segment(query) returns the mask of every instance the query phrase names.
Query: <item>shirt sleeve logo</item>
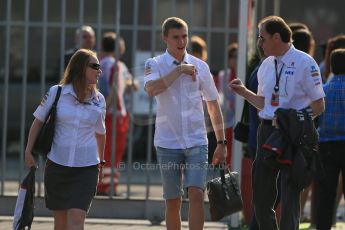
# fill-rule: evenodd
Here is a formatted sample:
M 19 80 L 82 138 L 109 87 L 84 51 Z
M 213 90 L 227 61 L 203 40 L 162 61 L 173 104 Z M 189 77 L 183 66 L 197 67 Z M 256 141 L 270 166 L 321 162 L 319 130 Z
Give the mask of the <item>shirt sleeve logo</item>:
M 311 67 L 311 75 L 312 77 L 316 77 L 320 75 L 318 70 L 313 64 Z
M 46 94 L 42 99 L 40 103 L 40 106 L 44 106 L 45 102 L 46 102 L 49 95 L 49 92 L 47 93 Z
M 145 65 L 144 74 L 146 76 L 152 73 L 151 66 L 151 65 L 150 61 L 147 61 Z

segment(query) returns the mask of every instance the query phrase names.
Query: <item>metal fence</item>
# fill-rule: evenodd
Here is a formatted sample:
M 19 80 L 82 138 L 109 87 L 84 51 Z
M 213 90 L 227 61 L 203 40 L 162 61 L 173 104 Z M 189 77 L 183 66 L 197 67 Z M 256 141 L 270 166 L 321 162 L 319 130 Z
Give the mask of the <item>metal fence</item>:
M 5 199 L 8 181 L 15 181 L 19 183 L 25 174 L 24 159 L 24 150 L 29 127 L 33 119 L 31 115 L 49 86 L 55 83 L 63 71 L 63 57 L 66 49 L 73 47 L 74 30 L 82 25 L 89 25 L 95 29 L 97 42 L 96 50 L 100 51 L 100 39 L 103 32 L 112 31 L 123 37 L 127 45 L 127 52 L 123 58 L 136 80 L 142 81 L 145 58 L 155 55 L 164 51 L 164 45 L 160 38 L 160 27 L 163 20 L 171 16 L 177 16 L 185 19 L 189 26 L 189 34 L 204 37 L 208 47 L 209 64 L 212 70 L 216 71 L 227 67 L 227 54 L 226 47 L 231 42 L 239 41 L 238 68 L 238 76 L 245 76 L 247 28 L 248 1 L 232 0 L 213 1 L 209 0 L 128 0 L 124 1 L 100 0 L 96 1 L 90 0 L 57 1 L 39 0 L 0 0 L 0 44 L 4 44 L 0 57 L 0 62 L 1 152 L 0 198 Z M 133 187 L 137 182 L 143 187 L 143 193 L 140 198 L 145 202 L 144 217 L 161 218 L 162 213 L 153 212 L 155 201 L 150 195 L 152 186 L 159 183 L 159 179 L 155 179 L 158 172 L 147 169 L 135 173 L 133 165 L 139 162 L 148 167 L 155 164 L 152 159 L 153 148 L 152 144 L 153 128 L 151 121 L 154 115 L 153 100 L 148 98 L 141 88 L 139 92 L 131 94 L 130 100 L 132 104 L 131 111 L 132 117 L 128 134 L 126 167 L 124 172 L 125 196 L 121 199 L 110 196 L 107 204 L 113 204 L 125 209 L 126 205 L 125 201 L 132 201 L 131 205 L 136 205 L 138 198 L 133 196 Z M 240 145 L 235 142 L 233 152 L 239 154 L 233 154 L 235 170 L 240 171 Z M 38 183 L 37 196 L 40 200 L 43 195 L 42 185 L 43 171 L 41 166 L 38 175 Z M 136 130 L 146 131 L 139 138 L 147 138 L 144 146 L 137 145 Z M 139 151 L 144 152 L 145 158 L 139 161 L 134 153 Z M 238 100 L 236 104 L 236 111 L 241 111 L 242 101 Z M 95 203 L 105 204 L 103 199 L 96 199 Z M 135 217 L 129 211 L 125 218 Z M 39 165 L 43 166 L 43 160 L 39 158 Z M 6 199 L 10 204 L 13 197 Z M 143 178 L 141 182 L 137 181 L 139 177 Z M 112 174 L 116 173 L 113 167 Z

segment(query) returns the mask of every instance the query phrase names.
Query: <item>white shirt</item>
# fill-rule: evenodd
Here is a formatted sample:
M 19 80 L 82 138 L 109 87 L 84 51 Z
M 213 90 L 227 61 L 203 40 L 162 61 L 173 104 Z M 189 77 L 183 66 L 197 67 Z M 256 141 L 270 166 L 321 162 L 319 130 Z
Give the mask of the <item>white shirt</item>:
M 197 69 L 196 81 L 192 81 L 191 76 L 180 76 L 164 91 L 155 97 L 157 102 L 156 125 L 154 144 L 156 146 L 173 149 L 183 149 L 208 144 L 207 140 L 204 116 L 202 104 L 202 97 L 207 101 L 218 100 L 218 93 L 208 66 L 205 62 L 186 53 L 184 59 L 184 63 L 193 64 Z M 156 80 L 167 75 L 177 67 L 173 62 L 175 60 L 167 51 L 164 54 L 147 60 L 145 66 L 145 71 L 144 84 L 152 80 Z
M 117 87 L 118 96 L 119 100 L 118 102 L 120 106 L 120 109 L 117 114 L 122 116 L 126 116 L 127 112 L 126 111 L 126 107 L 124 99 L 124 97 L 126 86 L 126 82 L 131 79 L 131 75 L 128 70 L 127 66 L 123 63 L 123 62 L 119 61 L 117 62 L 118 66 L 117 72 L 118 70 L 119 72 L 118 76 L 120 80 L 116 82 L 118 84 Z M 100 81 L 101 80 L 105 80 L 108 86 L 108 94 L 110 89 L 111 88 L 110 79 L 112 73 L 112 69 L 115 63 L 115 58 L 113 57 L 105 57 L 100 60 L 100 64 L 102 72 L 101 77 Z M 113 105 L 110 105 L 106 112 L 112 114 L 114 111 Z
M 71 167 L 81 167 L 99 164 L 99 158 L 97 145 L 95 135 L 95 133 L 101 134 L 105 134 L 105 101 L 103 95 L 98 92 L 94 92 L 91 98 L 90 98 L 84 103 L 78 103 L 76 95 L 71 84 L 63 85 L 59 100 L 57 104 L 57 113 L 54 137 L 51 150 L 48 155 L 49 159 L 58 164 Z M 35 118 L 41 121 L 44 121 L 55 99 L 58 87 L 56 84 L 55 86 L 51 87 L 43 100 L 34 113 Z
M 276 82 L 275 65 L 274 63 L 275 57 L 271 56 L 265 59 L 258 70 L 258 92 L 257 94 L 264 97 L 264 108 L 259 113 L 259 117 L 266 119 L 274 119 L 274 112 L 279 108 L 300 110 L 308 106 L 313 102 L 325 96 L 322 86 L 322 81 L 320 71 L 318 65 L 312 57 L 305 53 L 296 49 L 291 45 L 290 49 L 280 58 L 278 58 L 277 72 L 279 73 L 283 65 L 283 67 L 279 83 L 279 106 L 272 106 L 271 101 L 272 95 L 274 91 L 274 87 Z

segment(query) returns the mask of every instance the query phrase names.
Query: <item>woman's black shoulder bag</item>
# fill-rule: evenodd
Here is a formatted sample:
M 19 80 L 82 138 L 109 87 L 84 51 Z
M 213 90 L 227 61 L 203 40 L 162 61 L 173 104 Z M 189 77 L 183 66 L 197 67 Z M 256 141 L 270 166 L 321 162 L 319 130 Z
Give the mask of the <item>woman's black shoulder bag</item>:
M 54 135 L 55 130 L 56 110 L 57 103 L 59 99 L 61 93 L 62 87 L 58 85 L 58 88 L 54 103 L 53 103 L 51 108 L 49 112 L 46 117 L 44 122 L 37 137 L 33 147 L 32 152 L 34 156 L 40 155 L 46 157 L 49 152 L 51 149 L 51 147 Z
M 234 128 L 234 139 L 235 139 L 241 142 L 245 143 L 248 141 L 249 131 L 249 126 L 247 122 L 246 121 L 246 114 L 248 113 L 248 109 L 249 105 L 247 101 L 245 101 L 244 104 L 241 117 L 241 120 L 238 122 L 237 123 Z

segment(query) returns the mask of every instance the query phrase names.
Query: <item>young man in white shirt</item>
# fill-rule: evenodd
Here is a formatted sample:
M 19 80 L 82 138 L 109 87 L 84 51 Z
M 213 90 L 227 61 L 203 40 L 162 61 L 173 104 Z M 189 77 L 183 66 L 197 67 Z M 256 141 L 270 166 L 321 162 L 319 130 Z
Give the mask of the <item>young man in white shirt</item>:
M 231 81 L 230 86 L 236 93 L 242 96 L 249 102 L 259 110 L 259 116 L 262 121 L 258 130 L 258 147 L 256 156 L 253 166 L 252 178 L 253 192 L 253 202 L 258 223 L 260 229 L 269 230 L 277 230 L 278 228 L 274 210 L 273 209 L 277 194 L 277 186 L 281 186 L 281 201 L 282 207 L 281 209 L 280 230 L 298 230 L 299 226 L 299 217 L 300 213 L 299 199 L 300 189 L 294 187 L 290 179 L 289 170 L 281 170 L 268 166 L 265 162 L 265 152 L 262 146 L 276 127 L 272 121 L 275 119 L 275 112 L 278 108 L 299 110 L 310 106 L 315 117 L 324 111 L 324 93 L 322 87 L 321 77 L 319 69 L 314 59 L 307 54 L 294 48 L 291 39 L 291 31 L 289 27 L 282 18 L 275 16 L 270 16 L 261 20 L 259 24 L 259 41 L 265 55 L 268 56 L 261 65 L 258 71 L 258 90 L 257 94 L 247 89 L 239 79 Z M 281 173 L 281 185 L 276 184 L 278 173 Z
M 165 20 L 162 26 L 162 37 L 167 46 L 166 52 L 159 56 L 148 59 L 145 65 L 145 91 L 151 96 L 155 96 L 157 103 L 156 128 L 154 142 L 157 152 L 157 157 L 160 167 L 163 185 L 163 196 L 166 200 L 166 221 L 167 229 L 181 229 L 180 209 L 183 192 L 182 185 L 188 189 L 188 195 L 190 203 L 189 210 L 189 229 L 203 229 L 204 217 L 204 209 L 203 204 L 207 170 L 207 138 L 202 103 L 202 99 L 206 100 L 208 109 L 218 142 L 214 154 L 212 164 L 218 164 L 225 161 L 226 153 L 226 144 L 223 120 L 218 100 L 218 93 L 208 66 L 205 62 L 190 55 L 185 51 L 188 44 L 188 25 L 180 18 L 173 17 Z M 184 180 L 182 184 L 182 174 Z

